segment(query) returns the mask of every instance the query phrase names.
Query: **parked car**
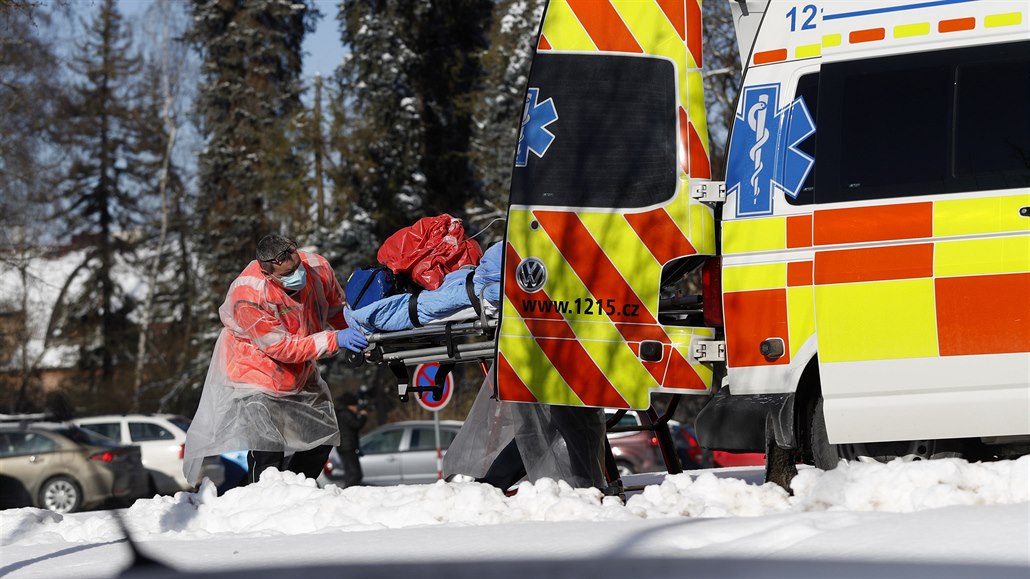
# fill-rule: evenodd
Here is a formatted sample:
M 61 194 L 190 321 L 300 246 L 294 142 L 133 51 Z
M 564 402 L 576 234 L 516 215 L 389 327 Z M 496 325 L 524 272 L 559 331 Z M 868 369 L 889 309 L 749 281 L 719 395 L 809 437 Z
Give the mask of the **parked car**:
M 363 484 L 382 486 L 401 484 L 418 484 L 435 482 L 438 478 L 436 445 L 433 421 L 424 420 L 391 423 L 379 427 L 360 437 L 360 461 L 363 473 Z M 323 485 L 342 481 L 344 473 L 335 448 L 331 452 L 325 469 L 318 481 Z M 461 428 L 462 421 L 440 421 L 440 448 L 445 452 Z
M 736 453 L 721 451 L 705 452 L 698 443 L 693 427 L 677 424 L 671 425 L 671 432 L 683 469 L 713 468 L 747 466 L 761 466 L 765 464 L 765 457 L 763 453 Z
M 610 432 L 607 435 L 620 475 L 662 471 L 666 468 L 661 453 L 657 437 L 649 430 L 636 431 Z M 629 427 L 637 427 L 641 425 L 639 415 L 632 411 L 624 414 L 612 428 Z M 606 418 L 610 420 L 614 413 L 606 413 Z
M 181 416 L 168 414 L 126 414 L 97 416 L 76 419 L 72 422 L 83 428 L 124 444 L 132 444 L 141 447 L 142 460 L 149 476 L 151 493 L 172 494 L 179 491 L 192 489 L 183 473 L 183 462 L 186 434 L 191 420 Z M 204 460 L 203 473 L 216 485 L 222 485 L 226 476 L 222 460 L 218 457 L 210 457 Z
M 142 463 L 140 448 L 136 446 L 125 446 L 69 423 L 17 422 L 0 424 L 0 507 L 34 506 L 60 513 L 70 513 L 116 501 L 125 505 L 147 493 L 147 475 Z

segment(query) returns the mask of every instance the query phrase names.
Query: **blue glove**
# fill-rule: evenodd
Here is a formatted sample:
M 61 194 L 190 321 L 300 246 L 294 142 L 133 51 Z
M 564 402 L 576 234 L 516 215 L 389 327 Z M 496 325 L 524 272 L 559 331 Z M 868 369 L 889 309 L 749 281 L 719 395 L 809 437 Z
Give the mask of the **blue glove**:
M 343 330 L 337 331 L 336 336 L 337 342 L 339 347 L 344 348 L 353 352 L 361 352 L 364 348 L 368 346 L 368 340 L 360 330 L 354 327 L 349 327 Z

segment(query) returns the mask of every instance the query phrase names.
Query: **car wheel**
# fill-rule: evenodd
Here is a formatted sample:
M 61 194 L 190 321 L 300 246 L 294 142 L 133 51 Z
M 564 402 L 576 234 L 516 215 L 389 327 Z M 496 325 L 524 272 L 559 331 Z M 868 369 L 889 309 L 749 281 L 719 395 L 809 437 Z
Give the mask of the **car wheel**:
M 82 495 L 78 484 L 69 477 L 59 476 L 47 480 L 42 486 L 40 492 L 40 503 L 43 508 L 59 513 L 71 513 L 77 511 L 81 505 Z
M 620 476 L 623 476 L 635 474 L 635 470 L 631 464 L 625 461 L 617 461 L 616 463 L 618 472 Z

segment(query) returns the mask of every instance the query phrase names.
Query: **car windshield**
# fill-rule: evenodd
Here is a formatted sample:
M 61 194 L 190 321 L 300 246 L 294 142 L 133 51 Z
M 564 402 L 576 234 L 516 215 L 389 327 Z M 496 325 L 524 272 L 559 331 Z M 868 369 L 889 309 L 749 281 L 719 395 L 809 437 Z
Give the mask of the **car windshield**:
M 184 432 L 188 430 L 191 423 L 190 419 L 180 416 L 173 416 L 168 418 L 169 423 L 170 422 L 179 428 Z
M 122 445 L 120 443 L 97 433 L 86 430 L 73 425 L 68 426 L 53 430 L 77 443 L 95 446 L 114 448 Z

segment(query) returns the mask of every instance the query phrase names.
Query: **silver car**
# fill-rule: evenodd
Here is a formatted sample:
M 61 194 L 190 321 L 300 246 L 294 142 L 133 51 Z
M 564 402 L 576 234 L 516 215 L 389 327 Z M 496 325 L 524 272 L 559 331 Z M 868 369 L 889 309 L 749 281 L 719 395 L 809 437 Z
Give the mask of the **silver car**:
M 430 483 L 438 481 L 437 448 L 433 421 L 406 421 L 387 424 L 376 428 L 360 438 L 360 461 L 363 473 L 363 484 L 383 486 L 401 484 L 417 484 Z M 331 452 L 325 471 L 318 479 L 323 484 L 342 482 L 344 472 L 335 448 Z M 462 421 L 440 421 L 440 439 L 441 457 L 456 436 L 462 425 Z

